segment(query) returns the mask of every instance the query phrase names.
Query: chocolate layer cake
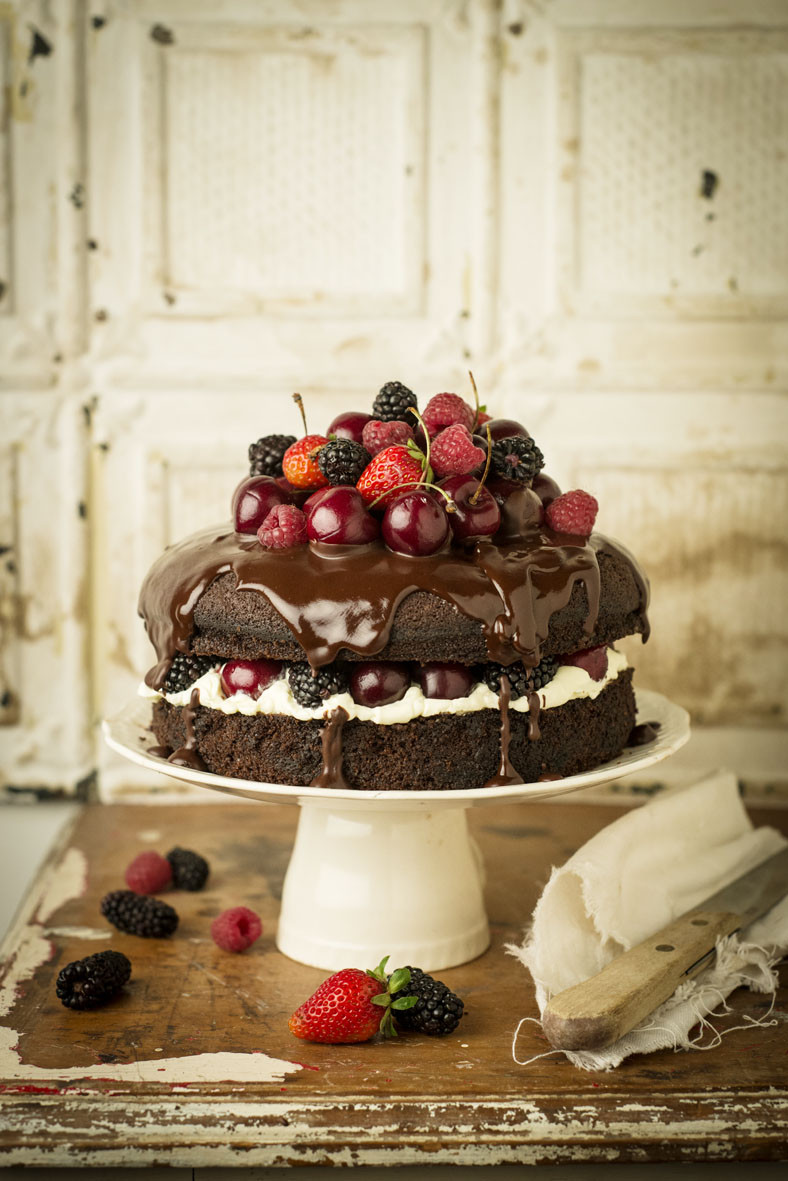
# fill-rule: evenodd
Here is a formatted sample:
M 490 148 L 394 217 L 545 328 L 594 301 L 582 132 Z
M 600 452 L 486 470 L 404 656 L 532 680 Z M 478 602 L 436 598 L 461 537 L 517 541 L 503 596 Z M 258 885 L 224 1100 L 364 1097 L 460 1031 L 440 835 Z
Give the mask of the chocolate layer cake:
M 331 453 L 333 437 L 306 436 L 311 451 L 293 442 L 284 453 L 285 477 L 259 472 L 235 491 L 235 526 L 201 532 L 168 549 L 153 566 L 142 588 L 140 610 L 158 657 L 141 690 L 153 700 L 153 727 L 162 757 L 224 775 L 265 782 L 372 790 L 452 790 L 557 778 L 586 770 L 621 753 L 636 721 L 631 669 L 613 644 L 627 635 L 647 635 L 647 583 L 631 554 L 587 527 L 585 492 L 564 494 L 538 470 L 518 470 L 541 454 L 521 427 L 531 452 L 504 436 L 512 469 L 493 483 L 495 501 L 478 533 L 449 530 L 471 479 L 474 506 L 493 499 L 482 478 L 483 442 L 460 422 L 430 430 L 429 407 L 454 395 L 439 395 L 425 409 L 426 429 L 444 471 L 422 459 L 422 477 L 377 491 L 387 460 L 406 470 L 405 446 Z M 408 511 L 447 517 L 446 536 L 432 543 L 386 526 L 403 500 Z M 244 489 L 274 494 L 265 481 L 282 490 L 258 521 L 243 510 Z M 344 530 L 324 541 L 317 506 L 334 497 Z M 363 526 L 360 543 L 346 544 L 351 514 Z M 475 471 L 453 471 L 435 488 L 435 475 L 474 459 Z M 351 461 L 364 473 L 352 485 L 347 478 Z M 489 433 L 486 469 L 495 453 L 495 435 Z M 434 545 L 431 552 L 396 552 L 413 547 Z M 316 486 L 324 469 L 340 473 Z M 257 452 L 268 456 L 272 445 L 260 440 Z M 298 450 L 299 466 L 287 458 Z

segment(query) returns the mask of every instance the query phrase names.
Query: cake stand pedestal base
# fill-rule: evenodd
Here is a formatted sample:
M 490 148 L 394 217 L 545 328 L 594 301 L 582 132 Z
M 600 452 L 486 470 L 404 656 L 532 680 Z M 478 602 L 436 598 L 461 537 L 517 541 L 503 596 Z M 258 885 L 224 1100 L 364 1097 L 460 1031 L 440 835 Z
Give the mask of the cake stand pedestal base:
M 468 830 L 466 808 L 460 806 L 432 811 L 422 810 L 363 809 L 302 800 L 296 838 L 284 884 L 277 938 L 278 949 L 294 960 L 323 969 L 335 970 L 347 967 L 372 968 L 388 954 L 391 966 L 417 965 L 428 971 L 452 967 L 477 957 L 489 946 L 490 935 L 483 897 L 484 874 L 480 853 Z

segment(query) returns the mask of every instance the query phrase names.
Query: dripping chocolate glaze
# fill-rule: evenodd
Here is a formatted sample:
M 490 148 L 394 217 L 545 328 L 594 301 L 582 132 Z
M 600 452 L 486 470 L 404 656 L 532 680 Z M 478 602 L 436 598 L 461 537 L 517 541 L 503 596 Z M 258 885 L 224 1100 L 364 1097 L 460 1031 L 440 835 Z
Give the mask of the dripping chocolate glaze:
M 524 782 L 511 761 L 509 753 L 511 734 L 509 706 L 511 698 L 509 677 L 502 673 L 500 680 L 499 701 L 500 723 L 500 754 L 499 767 L 497 773 L 485 783 L 483 787 L 506 786 L 513 786 Z
M 183 717 L 186 733 L 186 740 L 182 746 L 169 755 L 168 761 L 173 764 L 190 768 L 197 771 L 206 771 L 207 768 L 198 751 L 194 723 L 200 703 L 200 691 L 195 688 L 191 692 L 189 704 L 183 711 Z
M 483 540 L 467 551 L 456 546 L 431 556 L 414 558 L 390 552 L 380 541 L 361 546 L 308 545 L 280 551 L 264 551 L 255 536 L 207 529 L 169 548 L 152 567 L 142 587 L 139 607 L 159 661 L 146 676 L 147 685 L 160 690 L 176 651 L 188 651 L 196 603 L 217 576 L 233 572 L 238 591 L 263 594 L 282 617 L 314 668 L 331 662 L 343 647 L 369 659 L 385 647 L 399 603 L 414 590 L 426 590 L 448 601 L 482 627 L 490 658 L 505 665 L 520 659 L 528 668 L 537 665 L 552 615 L 568 603 L 576 581 L 584 582 L 589 607 L 584 630 L 592 635 L 599 607 L 600 580 L 597 553 L 604 549 L 621 551 L 631 566 L 640 589 L 643 609 L 648 601 L 647 585 L 634 559 L 621 547 L 596 534 L 586 540 L 556 533 L 536 523 L 533 514 L 535 494 L 528 488 L 506 499 L 503 527 L 497 541 Z
M 322 764 L 320 772 L 310 786 L 339 789 L 353 789 L 345 778 L 343 768 L 342 730 L 350 715 L 341 707 L 337 707 L 328 713 L 321 735 L 321 746 Z

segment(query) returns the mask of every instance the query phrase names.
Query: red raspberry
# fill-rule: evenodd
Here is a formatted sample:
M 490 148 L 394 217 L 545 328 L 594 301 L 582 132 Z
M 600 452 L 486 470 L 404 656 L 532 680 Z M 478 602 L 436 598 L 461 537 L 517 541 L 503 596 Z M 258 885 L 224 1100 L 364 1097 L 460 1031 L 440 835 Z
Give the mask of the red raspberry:
M 458 424 L 465 426 L 470 433 L 473 427 L 476 413 L 472 407 L 456 394 L 444 392 L 436 395 L 426 404 L 422 417 L 431 437 L 446 427 Z
M 608 649 L 606 645 L 582 650 L 561 658 L 561 664 L 570 665 L 584 669 L 594 681 L 601 681 L 607 672 L 608 662 Z
M 366 505 L 380 497 L 378 504 L 384 506 L 404 489 L 402 485 L 415 486 L 422 478 L 422 464 L 416 457 L 412 456 L 405 446 L 395 445 L 384 449 L 375 456 L 362 474 L 356 485 Z
M 371 456 L 374 456 L 386 448 L 393 445 L 404 445 L 414 437 L 413 428 L 406 423 L 396 420 L 383 422 L 374 419 L 364 425 L 362 432 L 362 443 Z
M 212 939 L 220 949 L 230 952 L 242 952 L 253 944 L 262 935 L 262 925 L 258 915 L 243 905 L 225 910 L 213 920 L 210 927 Z
M 430 463 L 436 476 L 441 477 L 466 474 L 485 462 L 486 456 L 485 451 L 475 445 L 467 428 L 459 423 L 442 430 L 432 442 L 430 453 Z
M 125 872 L 125 881 L 130 890 L 139 894 L 155 894 L 168 886 L 172 879 L 172 870 L 168 860 L 155 851 L 145 851 L 138 854 L 129 865 Z
M 289 549 L 307 543 L 307 517 L 302 510 L 292 505 L 276 505 L 266 516 L 257 533 L 260 544 L 266 549 Z
M 291 445 L 284 453 L 282 461 L 283 474 L 290 484 L 300 489 L 307 488 L 315 489 L 326 486 L 329 482 L 320 470 L 317 461 L 317 453 L 329 440 L 323 435 L 306 435 Z
M 546 519 L 549 527 L 559 532 L 586 537 L 590 536 L 593 529 L 599 507 L 596 499 L 583 490 L 572 490 L 557 497 L 546 507 Z

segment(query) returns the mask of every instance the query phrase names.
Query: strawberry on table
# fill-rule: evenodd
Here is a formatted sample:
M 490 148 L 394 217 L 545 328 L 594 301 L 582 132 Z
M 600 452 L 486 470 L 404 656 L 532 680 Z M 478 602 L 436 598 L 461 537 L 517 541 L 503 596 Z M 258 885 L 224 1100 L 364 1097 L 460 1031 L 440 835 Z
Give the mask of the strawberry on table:
M 384 1036 L 396 1036 L 391 1009 L 408 1009 L 417 1003 L 407 996 L 392 1002 L 391 994 L 404 987 L 410 977 L 406 969 L 396 970 L 388 980 L 385 971 L 387 955 L 373 972 L 349 967 L 336 972 L 321 984 L 310 998 L 294 1012 L 289 1021 L 289 1029 L 296 1037 L 313 1042 L 328 1044 L 348 1044 L 368 1041 L 380 1031 Z

